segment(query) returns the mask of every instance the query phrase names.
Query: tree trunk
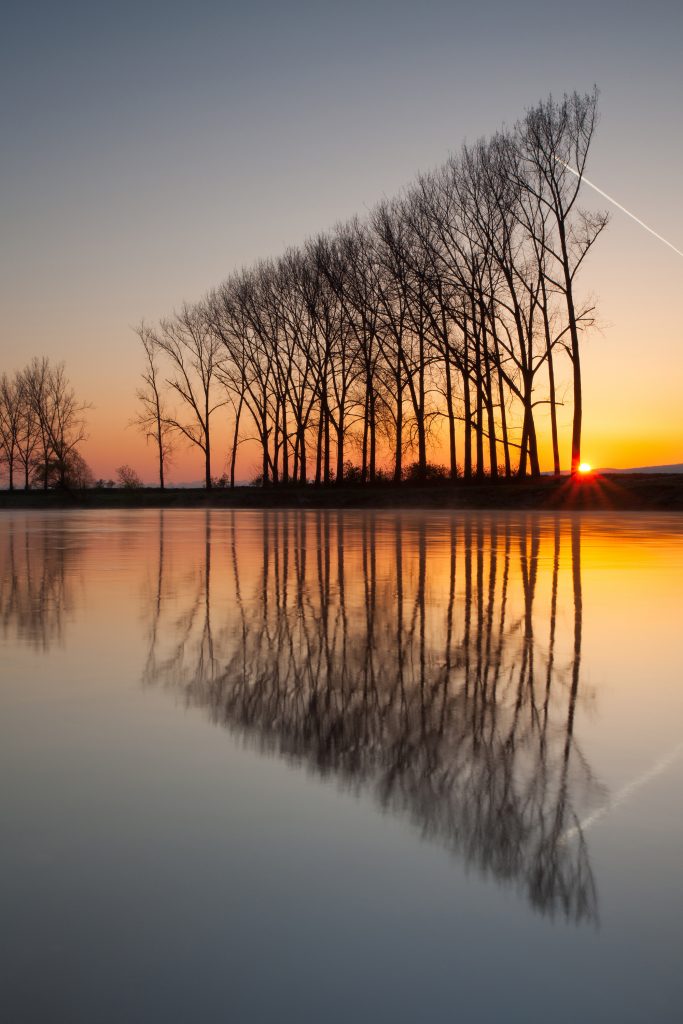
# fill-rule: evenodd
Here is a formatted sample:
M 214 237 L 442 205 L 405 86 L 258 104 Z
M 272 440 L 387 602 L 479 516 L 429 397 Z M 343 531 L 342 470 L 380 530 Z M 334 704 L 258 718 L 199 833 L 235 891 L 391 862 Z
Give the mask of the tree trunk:
M 546 354 L 548 365 L 549 391 L 552 445 L 553 455 L 553 471 L 556 478 L 560 475 L 560 462 L 558 436 L 556 402 L 556 396 L 552 342 L 548 318 L 547 299 L 545 281 L 543 278 L 541 282 L 543 302 L 543 315 L 546 346 Z
M 204 431 L 205 441 L 205 485 L 207 490 L 210 490 L 212 486 L 211 475 L 211 456 L 209 412 L 209 399 L 207 390 L 205 401 L 205 427 Z
M 425 374 L 424 345 L 424 334 L 421 329 L 419 338 L 418 405 L 417 415 L 418 437 L 418 460 L 420 477 L 424 479 L 426 475 L 427 464 L 426 443 L 425 404 Z
M 269 463 L 268 442 L 267 413 L 265 393 L 262 396 L 263 402 L 261 416 L 261 432 L 262 454 L 262 486 L 267 486 L 269 478 Z
M 282 472 L 282 482 L 286 485 L 289 479 L 288 443 L 287 414 L 287 403 L 285 398 L 282 399 L 282 431 L 283 437 L 282 441 L 283 449 Z
M 582 402 L 582 390 L 579 339 L 573 300 L 573 288 L 572 284 L 564 221 L 558 217 L 558 225 L 565 282 L 565 289 L 571 344 L 571 359 L 573 371 L 573 398 L 574 402 L 571 449 L 571 475 L 577 474 L 581 460 Z
M 517 472 L 519 478 L 526 476 L 528 437 L 528 410 L 525 404 L 524 409 L 524 416 L 520 447 L 520 454 Z
M 369 473 L 370 482 L 374 483 L 376 479 L 376 397 L 374 387 L 372 383 L 370 394 L 370 450 Z
M 472 477 L 472 449 L 471 426 L 471 400 L 469 376 L 467 365 L 467 355 L 465 358 L 465 364 L 462 371 L 464 408 L 464 478 L 469 481 Z
M 577 344 L 575 357 L 572 357 L 574 406 L 572 432 L 571 467 L 571 474 L 577 474 L 581 460 L 582 407 L 582 391 L 580 358 Z
M 402 386 L 400 362 L 400 356 L 397 355 L 397 365 L 395 373 L 396 389 L 396 435 L 395 458 L 394 483 L 400 483 L 402 478 L 402 441 L 403 419 L 403 406 Z
M 299 428 L 300 432 L 299 439 L 299 479 L 302 484 L 307 484 L 307 467 L 306 444 L 306 429 L 304 423 L 302 422 Z
M 530 470 L 530 476 L 535 477 L 540 476 L 540 467 L 538 455 L 537 438 L 533 415 L 532 398 L 532 378 L 525 382 L 525 418 L 527 422 L 527 435 Z
M 503 445 L 505 470 L 505 474 L 506 478 L 510 478 L 512 474 L 511 469 L 511 460 L 510 455 L 503 379 L 501 368 L 501 361 L 500 350 L 495 321 L 495 315 L 491 316 L 491 328 L 494 342 L 495 363 L 497 370 L 499 402 L 501 418 L 501 437 Z
M 329 486 L 330 482 L 330 418 L 329 411 L 326 404 L 325 408 L 324 429 L 324 484 Z
M 369 410 L 370 390 L 368 378 L 366 374 L 366 386 L 364 400 L 363 429 L 362 440 L 361 469 L 361 481 L 364 485 L 367 481 L 368 469 L 368 449 L 369 427 Z
M 299 428 L 297 427 L 294 435 L 293 456 L 292 481 L 296 484 L 299 480 Z
M 338 415 L 337 446 L 336 484 L 340 486 L 343 484 L 344 474 L 344 411 L 345 396 L 342 394 L 340 409 Z
M 318 424 L 317 435 L 316 455 L 315 486 L 321 486 L 322 469 L 323 453 L 322 449 L 323 445 L 324 421 L 324 411 L 321 405 L 321 407 Z
M 482 317 L 481 324 L 484 359 L 484 367 L 486 386 L 486 393 L 485 400 L 486 404 L 489 448 L 489 461 L 490 479 L 495 480 L 498 476 L 496 434 L 491 370 L 490 363 L 490 355 L 488 347 L 488 337 L 485 322 L 485 314 L 482 307 Z
M 450 480 L 457 480 L 456 443 L 455 422 L 453 400 L 452 384 L 449 358 L 447 349 L 446 348 L 445 361 L 446 383 L 446 397 L 449 437 Z
M 483 437 L 483 397 L 482 378 L 481 341 L 480 334 L 477 330 L 475 334 L 475 358 L 476 380 L 476 457 L 477 461 L 476 470 L 476 475 L 477 479 L 481 479 L 484 474 Z
M 235 477 L 236 461 L 239 438 L 239 432 L 240 420 L 243 403 L 243 395 L 241 395 L 236 413 L 230 464 L 230 486 L 233 490 L 235 486 Z

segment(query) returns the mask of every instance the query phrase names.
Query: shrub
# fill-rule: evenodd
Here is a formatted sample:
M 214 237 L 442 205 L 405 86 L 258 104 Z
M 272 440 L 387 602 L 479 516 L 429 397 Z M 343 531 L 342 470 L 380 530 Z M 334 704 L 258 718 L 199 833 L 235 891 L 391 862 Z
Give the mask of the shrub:
M 412 462 L 404 471 L 403 477 L 405 481 L 410 483 L 429 482 L 435 482 L 447 480 L 449 476 L 448 471 L 444 465 L 428 463 L 422 471 L 418 462 Z
M 362 470 L 360 466 L 355 465 L 348 459 L 344 464 L 343 478 L 345 482 L 352 483 L 360 483 L 362 480 Z
M 119 486 L 125 489 L 139 489 L 144 486 L 141 479 L 135 470 L 126 464 L 117 468 L 116 472 L 116 476 Z

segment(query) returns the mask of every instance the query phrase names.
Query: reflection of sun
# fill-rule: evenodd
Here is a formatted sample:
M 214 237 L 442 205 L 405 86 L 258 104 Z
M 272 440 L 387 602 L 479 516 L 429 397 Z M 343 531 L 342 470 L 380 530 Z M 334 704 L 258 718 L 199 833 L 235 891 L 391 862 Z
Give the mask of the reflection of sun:
M 579 463 L 578 469 L 579 473 L 584 474 L 590 473 L 592 468 L 590 464 L 586 462 Z

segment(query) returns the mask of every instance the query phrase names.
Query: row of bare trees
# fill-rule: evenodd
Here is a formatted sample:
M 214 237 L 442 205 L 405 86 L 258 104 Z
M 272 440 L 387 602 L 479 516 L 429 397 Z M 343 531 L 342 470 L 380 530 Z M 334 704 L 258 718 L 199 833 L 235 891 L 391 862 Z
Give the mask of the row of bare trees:
M 18 485 L 27 490 L 33 485 L 46 490 L 51 487 L 83 487 L 92 483 L 92 475 L 78 448 L 86 438 L 85 413 L 89 405 L 79 400 L 62 363 L 54 365 L 46 358 L 36 357 L 23 369 L 11 376 L 4 372 L 0 378 L 0 465 L 11 491 Z
M 231 439 L 225 465 L 233 486 L 239 446 L 249 440 L 258 444 L 262 483 L 375 481 L 388 466 L 397 483 L 407 472 L 425 480 L 435 471 L 429 460 L 430 448 L 448 451 L 447 477 L 539 475 L 540 424 L 548 428 L 554 474 L 561 466 L 558 408 L 566 396 L 572 407 L 570 466 L 574 473 L 580 462 L 582 411 L 581 338 L 594 321 L 594 307 L 576 296 L 576 277 L 608 217 L 581 209 L 577 203 L 597 116 L 597 90 L 539 102 L 513 127 L 463 149 L 432 173 L 423 175 L 397 198 L 381 202 L 363 222 L 357 217 L 281 256 L 234 274 L 197 304 L 187 305 L 154 327 L 143 323 L 138 330 L 145 354 L 139 424 L 157 448 L 161 487 L 174 438 L 182 438 L 202 452 L 207 488 L 212 484 L 212 425 L 218 409 L 227 408 Z

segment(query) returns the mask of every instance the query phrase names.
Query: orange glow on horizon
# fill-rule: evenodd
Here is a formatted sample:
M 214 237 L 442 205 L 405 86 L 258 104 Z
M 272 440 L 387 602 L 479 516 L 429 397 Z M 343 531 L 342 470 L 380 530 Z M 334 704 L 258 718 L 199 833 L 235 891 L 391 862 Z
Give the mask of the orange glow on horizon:
M 154 445 L 146 443 L 144 437 L 129 425 L 135 413 L 135 403 L 122 387 L 121 392 L 111 384 L 107 390 L 89 390 L 86 384 L 78 382 L 79 389 L 95 406 L 88 414 L 88 439 L 81 449 L 96 478 L 114 478 L 118 466 L 128 463 L 140 474 L 145 483 L 153 485 L 157 479 L 157 459 Z M 682 438 L 679 425 L 657 422 L 655 411 L 651 410 L 651 422 L 639 429 L 633 423 L 626 428 L 617 422 L 615 410 L 606 406 L 599 410 L 600 417 L 586 424 L 586 443 L 590 438 L 591 474 L 595 475 L 595 468 L 624 470 L 641 467 L 680 464 L 683 460 Z M 198 448 L 179 443 L 167 476 L 169 483 L 201 483 L 203 478 L 202 455 Z M 227 471 L 232 425 L 227 416 L 216 415 L 212 435 L 212 471 L 216 477 Z M 245 439 L 239 449 L 236 478 L 240 482 L 251 481 L 260 471 L 261 455 L 259 442 L 250 437 L 250 425 L 245 423 Z M 438 424 L 431 435 L 428 456 L 430 462 L 447 466 L 449 458 L 446 425 Z M 537 425 L 539 437 L 539 457 L 542 471 L 551 471 L 553 465 L 548 423 L 540 410 Z M 571 417 L 558 425 L 562 470 L 569 471 Z M 384 468 L 393 466 L 392 444 L 384 443 L 378 451 L 378 463 Z M 347 458 L 356 464 L 360 464 L 358 445 L 349 436 Z M 463 464 L 463 435 L 459 425 L 456 446 L 458 463 Z M 412 461 L 417 453 L 408 453 L 406 462 Z

